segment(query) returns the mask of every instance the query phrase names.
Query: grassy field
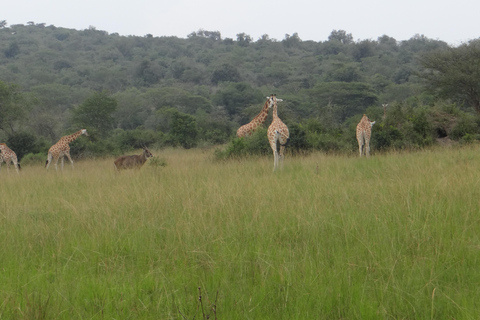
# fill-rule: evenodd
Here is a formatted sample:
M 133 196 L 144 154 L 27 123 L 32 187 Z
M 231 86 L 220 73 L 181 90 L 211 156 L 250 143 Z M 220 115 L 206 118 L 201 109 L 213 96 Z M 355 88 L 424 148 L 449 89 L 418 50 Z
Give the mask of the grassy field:
M 3 166 L 0 172 L 0 319 L 205 319 L 284 319 L 477 319 L 480 309 L 480 147 L 470 146 L 459 149 L 450 148 L 408 153 L 393 153 L 363 158 L 315 154 L 305 157 L 287 157 L 283 171 L 273 173 L 273 157 L 224 162 L 214 162 L 210 152 L 195 150 L 167 150 L 152 152 L 167 161 L 167 167 L 144 166 L 140 171 L 113 172 L 113 159 L 77 162 L 74 171 L 67 165 L 63 173 L 34 166 L 24 168 L 19 176 Z

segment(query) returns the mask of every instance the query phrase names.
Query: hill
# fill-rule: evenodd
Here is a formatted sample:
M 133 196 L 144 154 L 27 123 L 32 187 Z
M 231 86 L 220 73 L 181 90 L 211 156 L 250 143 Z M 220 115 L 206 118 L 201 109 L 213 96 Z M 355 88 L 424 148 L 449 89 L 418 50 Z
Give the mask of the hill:
M 382 103 L 388 103 L 391 108 L 404 109 L 433 105 L 434 97 L 426 91 L 417 75 L 421 68 L 417 58 L 427 52 L 449 48 L 445 42 L 417 35 L 407 40 L 399 41 L 386 35 L 374 40 L 353 40 L 351 35 L 342 30 L 333 30 L 327 42 L 302 41 L 297 34 L 287 35 L 281 42 L 265 36 L 255 41 L 245 34 L 238 34 L 236 39 L 222 38 L 220 32 L 200 30 L 192 33 L 185 39 L 175 37 L 131 36 L 125 37 L 92 28 L 82 31 L 32 23 L 28 25 L 14 25 L 0 29 L 0 80 L 7 84 L 16 84 L 24 99 L 25 116 L 3 126 L 0 135 L 5 140 L 24 132 L 36 138 L 36 145 L 41 138 L 46 146 L 65 133 L 78 130 L 79 122 L 75 120 L 75 111 L 96 93 L 100 92 L 117 102 L 103 128 L 91 128 L 104 133 L 97 136 L 99 140 L 123 135 L 134 136 L 132 130 L 143 136 L 148 130 L 150 138 L 141 138 L 142 142 L 176 145 L 188 147 L 229 142 L 237 127 L 247 122 L 259 111 L 266 95 L 275 93 L 285 100 L 279 111 L 282 119 L 300 133 L 323 135 L 323 140 L 341 136 L 367 110 L 375 119 L 383 116 Z M 355 146 L 354 140 L 345 138 L 337 148 L 351 150 Z M 442 136 L 437 134 L 442 128 L 429 128 L 430 141 Z M 308 143 L 318 149 L 329 148 L 310 137 Z M 175 136 L 175 124 L 181 121 L 180 135 Z M 193 129 L 185 134 L 183 123 L 190 123 Z

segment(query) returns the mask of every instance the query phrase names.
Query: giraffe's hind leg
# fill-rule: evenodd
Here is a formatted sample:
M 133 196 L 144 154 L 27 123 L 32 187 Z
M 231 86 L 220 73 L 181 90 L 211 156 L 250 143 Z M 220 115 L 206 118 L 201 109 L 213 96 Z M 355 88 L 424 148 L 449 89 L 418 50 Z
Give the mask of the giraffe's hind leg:
M 285 148 L 286 150 L 285 146 L 281 145 L 280 144 L 279 160 L 280 169 L 281 168 L 283 168 L 285 153 Z
M 279 155 L 277 150 L 275 150 L 274 153 L 274 167 L 273 171 L 276 171 L 278 169 L 279 163 Z
M 58 164 L 59 158 L 54 158 L 53 160 L 56 172 L 57 170 L 58 172 Z
M 363 156 L 364 144 L 364 140 L 363 136 L 359 136 L 357 139 L 359 147 L 359 156 L 361 157 Z
M 278 166 L 278 153 L 277 148 L 276 141 L 274 141 L 270 143 L 271 148 L 273 152 L 274 158 L 274 166 L 273 171 L 275 172 Z
M 361 141 L 362 140 L 358 140 L 359 152 L 359 156 L 362 157 L 362 151 L 363 145 Z
M 73 160 L 72 160 L 70 155 L 69 152 L 66 152 L 65 154 L 70 162 L 72 167 L 73 169 L 74 167 L 74 165 Z M 63 167 L 63 161 L 62 163 L 62 169 Z

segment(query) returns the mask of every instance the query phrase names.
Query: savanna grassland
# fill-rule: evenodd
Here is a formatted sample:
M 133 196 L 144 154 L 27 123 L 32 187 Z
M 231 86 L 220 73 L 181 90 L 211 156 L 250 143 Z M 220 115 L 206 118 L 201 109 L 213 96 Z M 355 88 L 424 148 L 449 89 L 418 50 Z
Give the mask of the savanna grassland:
M 283 171 L 272 173 L 273 156 L 223 162 L 214 161 L 210 151 L 168 149 L 152 153 L 165 159 L 167 166 L 152 166 L 147 162 L 140 171 L 113 172 L 113 159 L 77 161 L 74 171 L 67 165 L 62 173 L 36 166 L 25 166 L 18 177 L 13 169 L 8 174 L 4 165 L 0 173 L 0 239 L 1 243 L 0 288 L 0 319 L 195 319 L 293 319 L 476 319 L 480 313 L 480 149 L 475 145 L 461 148 L 433 149 L 419 152 L 378 154 L 369 159 L 316 153 L 303 157 L 287 157 Z

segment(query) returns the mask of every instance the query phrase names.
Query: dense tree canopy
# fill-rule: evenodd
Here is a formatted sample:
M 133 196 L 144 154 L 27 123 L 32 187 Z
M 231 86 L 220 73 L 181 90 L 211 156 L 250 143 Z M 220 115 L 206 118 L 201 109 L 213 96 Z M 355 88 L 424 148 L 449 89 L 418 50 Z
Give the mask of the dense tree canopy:
M 25 108 L 26 101 L 20 89 L 17 85 L 4 83 L 4 82 L 0 80 L 0 129 L 10 134 L 14 133 L 18 124 L 18 122 L 25 118 L 26 114 L 26 106 Z
M 459 47 L 433 51 L 423 56 L 420 60 L 423 66 L 426 70 L 422 75 L 428 82 L 430 89 L 437 92 L 443 97 L 457 100 L 461 103 L 466 103 L 474 108 L 480 114 L 480 40 L 475 40 L 465 44 L 460 45 Z
M 89 97 L 79 106 L 72 111 L 73 115 L 71 120 L 76 127 L 93 129 L 94 133 L 98 133 L 102 136 L 105 137 L 109 131 L 113 129 L 114 119 L 112 115 L 115 111 L 117 106 L 117 101 L 109 96 L 107 93 L 102 91 L 103 92 L 95 92 Z
M 454 48 L 439 40 L 431 40 L 420 34 L 400 41 L 384 34 L 377 39 L 354 40 L 354 36 L 344 30 L 333 30 L 326 41 L 304 41 L 298 33 L 286 34 L 283 40 L 272 39 L 266 33 L 257 40 L 240 31 L 234 39 L 222 37 L 219 31 L 198 30 L 187 35 L 185 39 L 175 37 L 131 36 L 126 37 L 91 28 L 81 31 L 31 22 L 24 25 L 11 25 L 0 19 L 0 140 L 20 133 L 30 134 L 23 137 L 35 137 L 37 146 L 50 143 L 79 126 L 89 128 L 103 138 L 84 145 L 82 150 L 113 152 L 117 143 L 123 151 L 128 140 L 133 146 L 138 146 L 140 141 L 164 145 L 189 146 L 227 143 L 234 135 L 236 129 L 260 111 L 266 96 L 274 93 L 285 100 L 278 109 L 283 121 L 293 128 L 296 149 L 307 148 L 349 150 L 355 147 L 355 140 L 351 133 L 361 114 L 366 112 L 375 120 L 382 118 L 381 103 L 388 103 L 397 114 L 411 114 L 375 128 L 383 139 L 376 142 L 386 147 L 422 146 L 444 137 L 469 140 L 477 139 L 476 122 L 467 111 L 471 108 L 479 109 L 478 87 L 478 45 L 476 41 Z M 426 79 L 432 91 L 426 91 L 420 75 Z

